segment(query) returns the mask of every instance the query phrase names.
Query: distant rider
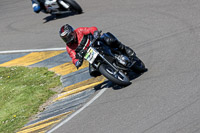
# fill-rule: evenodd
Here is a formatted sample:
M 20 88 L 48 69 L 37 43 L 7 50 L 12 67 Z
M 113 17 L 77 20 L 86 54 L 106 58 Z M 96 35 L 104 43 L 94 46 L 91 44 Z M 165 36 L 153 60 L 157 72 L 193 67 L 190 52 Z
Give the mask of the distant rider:
M 113 47 L 117 48 L 128 55 L 131 59 L 133 57 L 135 53 L 134 52 L 132 49 L 124 45 L 120 42 L 117 39 L 114 35 L 109 32 L 105 33 L 101 36 L 97 28 L 98 27 L 80 27 L 74 30 L 69 24 L 64 24 L 60 29 L 59 34 L 60 36 L 66 44 L 66 49 L 68 53 L 72 59 L 73 64 L 77 67 L 77 69 L 82 65 L 83 61 L 84 54 L 86 53 L 86 50 L 93 38 L 97 38 L 101 37 L 99 38 L 106 42 L 105 43 L 111 47 Z M 91 77 L 92 76 L 98 76 L 94 73 L 96 72 L 92 73 L 94 68 L 93 69 L 91 65 L 89 67 Z
M 36 13 L 40 13 L 38 12 L 43 11 L 45 13 L 46 13 L 46 9 L 44 5 L 45 1 L 46 0 L 30 0 L 32 1 L 32 5 L 33 11 Z

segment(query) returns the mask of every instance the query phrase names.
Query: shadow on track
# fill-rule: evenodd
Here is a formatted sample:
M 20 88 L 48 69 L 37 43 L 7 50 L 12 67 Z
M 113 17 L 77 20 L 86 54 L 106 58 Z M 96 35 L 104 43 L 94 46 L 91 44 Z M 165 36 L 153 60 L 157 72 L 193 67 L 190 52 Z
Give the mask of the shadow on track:
M 117 90 L 125 88 L 127 86 L 122 86 L 115 84 L 108 80 L 106 80 L 106 81 L 94 87 L 95 90 L 97 91 L 102 89 L 106 87 L 107 88 L 112 88 L 113 90 Z M 130 81 L 131 81 L 141 76 L 143 73 L 137 74 L 139 73 L 131 72 L 130 71 L 129 76 Z
M 48 16 L 42 19 L 46 21 L 42 23 L 45 23 L 55 20 L 64 18 L 76 15 L 81 15 L 76 13 L 73 12 L 69 12 L 71 13 L 59 14 L 53 14 Z M 82 14 L 84 12 L 80 13 Z

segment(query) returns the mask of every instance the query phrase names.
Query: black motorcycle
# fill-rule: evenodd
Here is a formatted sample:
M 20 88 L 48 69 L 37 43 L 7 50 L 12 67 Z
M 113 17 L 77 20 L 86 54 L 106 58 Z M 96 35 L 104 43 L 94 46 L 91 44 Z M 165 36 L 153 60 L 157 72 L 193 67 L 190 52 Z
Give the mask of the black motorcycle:
M 138 73 L 142 73 L 146 71 L 147 71 L 143 62 L 134 54 L 134 57 L 131 59 L 129 59 L 127 55 L 123 54 L 118 50 L 114 48 L 112 48 L 107 45 L 102 41 L 99 39 L 94 39 L 91 43 L 87 50 L 86 55 L 85 53 L 84 59 L 88 61 L 92 67 L 96 69 L 96 71 L 100 72 L 101 74 L 109 80 L 118 85 L 125 86 L 130 85 L 131 83 L 129 78 L 128 73 L 132 71 Z

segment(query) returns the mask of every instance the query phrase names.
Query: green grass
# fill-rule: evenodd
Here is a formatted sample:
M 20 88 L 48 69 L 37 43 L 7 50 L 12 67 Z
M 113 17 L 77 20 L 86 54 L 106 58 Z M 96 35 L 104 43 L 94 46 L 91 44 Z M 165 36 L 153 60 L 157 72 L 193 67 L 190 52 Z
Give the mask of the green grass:
M 57 92 L 55 92 L 51 90 L 50 89 L 61 85 L 60 81 L 60 77 L 58 76 L 53 72 L 48 71 L 48 69 L 43 67 L 41 68 L 15 67 L 0 67 L 0 132 L 3 133 L 11 133 L 19 129 L 30 120 L 28 119 L 39 111 L 39 106 L 41 105 L 53 95 Z

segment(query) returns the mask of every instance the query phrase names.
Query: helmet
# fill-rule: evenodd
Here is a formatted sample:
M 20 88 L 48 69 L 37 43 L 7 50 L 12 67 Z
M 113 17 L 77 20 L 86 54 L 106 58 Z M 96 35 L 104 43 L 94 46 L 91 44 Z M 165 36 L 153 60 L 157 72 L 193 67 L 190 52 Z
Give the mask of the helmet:
M 32 8 L 33 6 L 33 11 L 37 13 L 39 13 L 41 9 L 40 5 L 35 3 L 33 3 Z
M 74 30 L 70 25 L 66 24 L 67 25 L 64 25 L 61 27 L 59 32 L 60 36 L 64 41 L 64 42 L 68 44 L 69 43 L 73 41 L 75 41 L 76 37 L 76 32 L 75 34 Z

